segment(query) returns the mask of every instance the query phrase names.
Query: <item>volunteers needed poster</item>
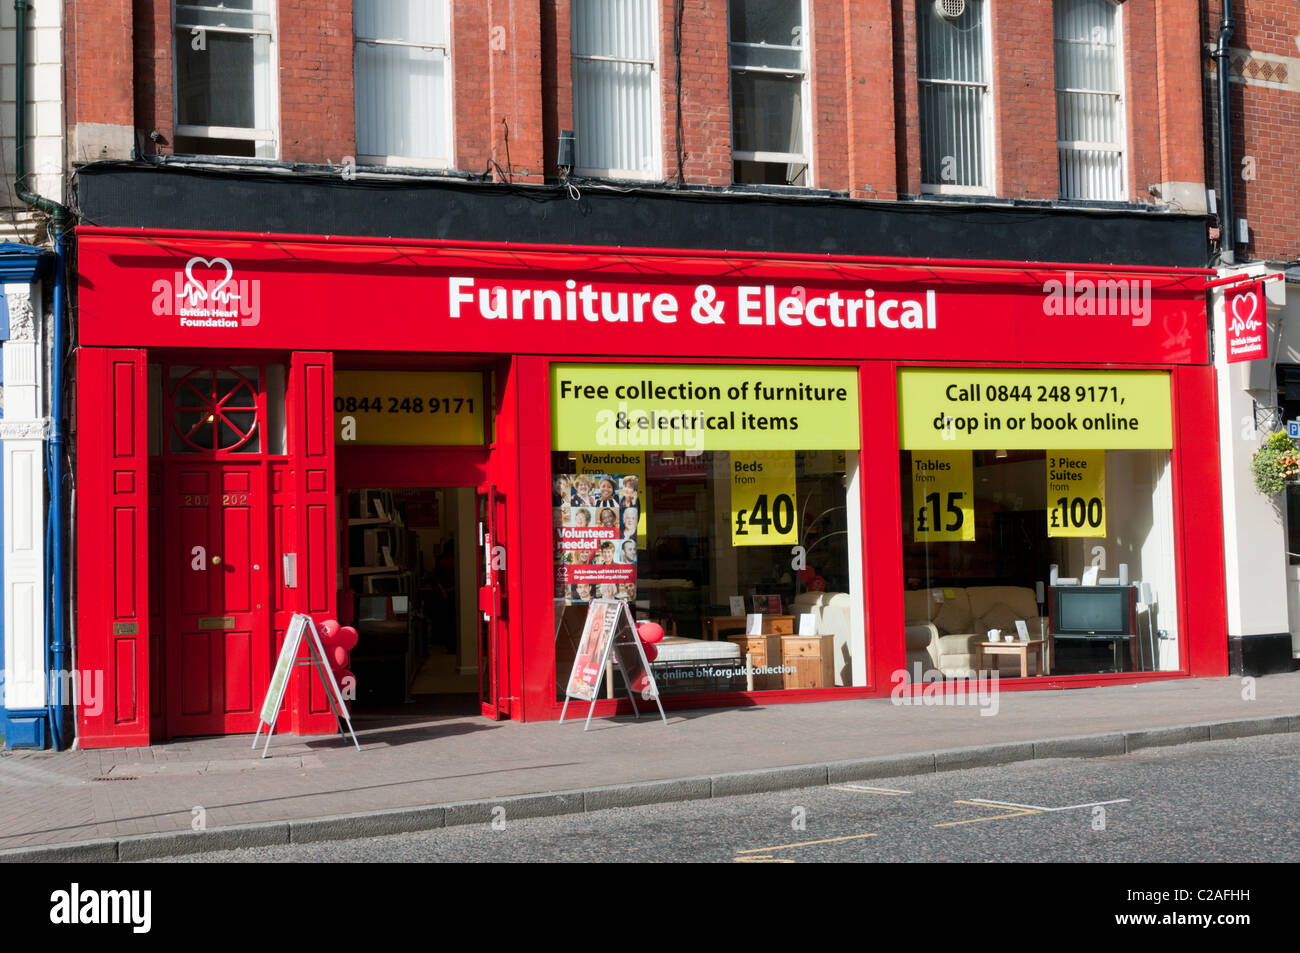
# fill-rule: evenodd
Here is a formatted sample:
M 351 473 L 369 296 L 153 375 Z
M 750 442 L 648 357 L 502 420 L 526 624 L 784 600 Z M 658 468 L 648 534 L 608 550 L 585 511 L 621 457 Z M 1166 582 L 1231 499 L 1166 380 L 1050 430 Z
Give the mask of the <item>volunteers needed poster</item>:
M 643 453 L 616 452 L 577 453 L 575 461 L 577 473 L 555 476 L 553 503 L 557 556 L 557 588 L 561 588 L 566 603 L 585 603 L 597 598 L 635 601 L 639 528 L 642 524 L 641 495 L 644 478 Z

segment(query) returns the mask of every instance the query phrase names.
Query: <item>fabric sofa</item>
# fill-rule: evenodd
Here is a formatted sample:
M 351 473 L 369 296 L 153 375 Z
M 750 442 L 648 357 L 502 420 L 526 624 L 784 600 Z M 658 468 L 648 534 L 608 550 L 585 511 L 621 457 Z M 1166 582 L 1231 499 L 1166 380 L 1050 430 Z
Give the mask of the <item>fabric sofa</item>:
M 904 591 L 905 641 L 909 673 L 917 661 L 926 669 L 939 669 L 946 678 L 969 677 L 975 669 L 976 643 L 986 641 L 989 629 L 1001 629 L 1004 634 L 1016 634 L 1015 620 L 1022 620 L 1028 625 L 1030 641 L 1041 641 L 1046 630 L 1047 618 L 1040 617 L 1034 589 L 1014 586 L 978 586 L 963 588 L 946 587 Z M 986 670 L 997 665 L 1000 675 L 1019 675 L 1018 663 L 1011 655 L 985 658 Z

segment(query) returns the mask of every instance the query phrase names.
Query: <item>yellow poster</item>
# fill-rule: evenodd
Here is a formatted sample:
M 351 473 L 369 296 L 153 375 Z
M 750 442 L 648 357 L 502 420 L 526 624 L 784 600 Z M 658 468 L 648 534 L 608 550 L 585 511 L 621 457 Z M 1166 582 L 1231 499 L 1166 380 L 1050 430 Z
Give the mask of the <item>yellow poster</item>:
M 1049 451 L 1047 458 L 1048 537 L 1106 537 L 1105 486 L 1106 451 L 1091 450 Z
M 732 541 L 734 546 L 795 545 L 798 541 L 795 466 L 794 450 L 763 452 L 734 452 L 730 453 Z
M 336 443 L 375 446 L 471 446 L 484 444 L 484 376 L 478 372 L 371 371 L 336 371 L 334 375 L 334 410 Z
M 587 475 L 593 486 L 598 486 L 598 479 L 593 474 L 619 474 L 619 484 L 617 491 L 622 514 L 629 508 L 636 508 L 638 515 L 637 532 L 636 536 L 638 549 L 646 545 L 646 521 L 649 499 L 644 458 L 643 453 L 614 452 L 610 453 L 600 452 L 595 453 L 577 452 L 575 458 L 577 475 Z
M 941 451 L 915 452 L 910 453 L 912 493 L 911 522 L 914 540 L 930 542 L 975 540 L 973 474 L 972 452 L 968 451 Z
M 1169 449 L 1172 445 L 1172 425 L 1170 375 L 1164 371 L 967 369 L 969 368 L 902 368 L 897 375 L 901 448 L 913 450 L 1083 449 Z
M 746 367 L 574 364 L 551 365 L 552 448 L 558 450 L 757 450 L 800 449 L 857 450 L 860 442 L 858 376 L 856 368 L 750 366 Z

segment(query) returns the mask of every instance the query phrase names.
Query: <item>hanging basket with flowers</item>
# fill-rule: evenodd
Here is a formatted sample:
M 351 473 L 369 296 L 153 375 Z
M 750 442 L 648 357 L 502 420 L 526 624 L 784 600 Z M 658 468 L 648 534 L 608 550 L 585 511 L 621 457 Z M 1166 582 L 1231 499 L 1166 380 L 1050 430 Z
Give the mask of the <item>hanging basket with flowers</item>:
M 1300 475 L 1300 445 L 1280 429 L 1269 434 L 1252 458 L 1251 467 L 1257 491 L 1268 496 L 1277 495 Z

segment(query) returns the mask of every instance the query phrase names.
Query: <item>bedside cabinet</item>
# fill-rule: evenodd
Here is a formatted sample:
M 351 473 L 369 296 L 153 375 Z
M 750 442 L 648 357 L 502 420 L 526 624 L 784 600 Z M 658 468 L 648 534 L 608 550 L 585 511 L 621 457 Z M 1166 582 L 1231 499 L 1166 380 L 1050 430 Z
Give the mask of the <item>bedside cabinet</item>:
M 834 652 L 832 635 L 817 636 L 781 636 L 781 662 L 784 667 L 793 667 L 794 671 L 784 674 L 783 688 L 821 688 L 834 686 Z
M 754 669 L 779 665 L 782 655 L 781 643 L 782 637 L 776 634 L 750 635 L 734 634 L 726 638 L 740 647 L 742 664 L 746 655 L 750 655 L 750 661 Z M 753 690 L 776 690 L 784 687 L 781 674 L 761 674 L 756 672 L 753 676 Z

